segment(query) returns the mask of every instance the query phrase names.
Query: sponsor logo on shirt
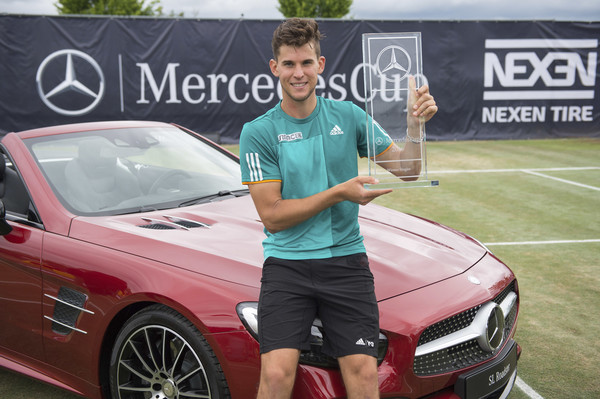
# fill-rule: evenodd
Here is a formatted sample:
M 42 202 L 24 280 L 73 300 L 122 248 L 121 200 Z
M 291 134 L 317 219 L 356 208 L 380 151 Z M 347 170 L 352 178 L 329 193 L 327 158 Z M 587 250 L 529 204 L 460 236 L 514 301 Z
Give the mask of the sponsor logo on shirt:
M 344 133 L 338 125 L 335 125 L 333 129 L 330 131 L 330 135 L 340 135 Z
M 356 343 L 357 346 L 363 346 L 374 347 L 374 342 L 366 339 L 360 338 Z
M 302 132 L 294 132 L 296 133 L 286 134 L 281 134 L 278 136 L 278 140 L 279 142 L 286 141 L 292 141 L 300 139 L 304 138 L 303 137 Z

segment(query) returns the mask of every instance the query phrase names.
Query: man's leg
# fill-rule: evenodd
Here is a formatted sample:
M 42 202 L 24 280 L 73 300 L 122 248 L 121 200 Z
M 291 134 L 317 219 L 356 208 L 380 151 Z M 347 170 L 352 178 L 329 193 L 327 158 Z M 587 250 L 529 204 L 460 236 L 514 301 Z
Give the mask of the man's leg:
M 261 374 L 257 399 L 289 399 L 291 396 L 295 380 L 297 364 L 299 359 L 300 351 L 296 349 L 276 349 L 261 355 Z
M 372 356 L 360 354 L 350 355 L 338 358 L 339 363 L 347 393 L 347 399 L 379 399 L 377 362 L 376 358 Z

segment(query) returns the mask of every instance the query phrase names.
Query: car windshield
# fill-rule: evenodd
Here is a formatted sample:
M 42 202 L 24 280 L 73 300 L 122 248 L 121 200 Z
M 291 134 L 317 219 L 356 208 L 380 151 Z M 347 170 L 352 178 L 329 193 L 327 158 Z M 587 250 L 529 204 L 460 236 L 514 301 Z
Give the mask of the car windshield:
M 218 147 L 176 127 L 166 126 L 100 130 L 87 132 L 63 134 L 27 139 L 26 143 L 56 195 L 67 209 L 77 215 L 112 215 L 178 207 L 243 195 L 248 192 L 241 183 L 238 159 Z

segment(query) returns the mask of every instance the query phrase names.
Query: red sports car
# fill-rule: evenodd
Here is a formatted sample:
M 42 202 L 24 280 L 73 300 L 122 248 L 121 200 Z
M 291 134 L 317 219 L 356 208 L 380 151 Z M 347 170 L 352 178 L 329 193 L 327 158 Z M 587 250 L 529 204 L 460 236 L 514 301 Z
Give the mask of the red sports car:
M 241 185 L 238 158 L 216 144 L 184 128 L 164 123 L 127 121 L 80 124 L 9 133 L 1 139 L 0 188 L 0 365 L 89 398 L 251 398 L 256 394 L 260 362 L 256 332 L 257 301 L 261 276 L 263 228 L 246 188 Z M 519 310 L 519 288 L 513 272 L 476 240 L 439 224 L 372 204 L 360 208 L 360 222 L 375 279 L 380 315 L 379 379 L 382 398 L 504 398 L 513 386 L 520 349 L 513 339 Z M 311 351 L 302 353 L 293 398 L 338 398 L 346 395 L 335 359 L 323 355 L 320 350 L 324 338 L 319 319 L 314 320 Z

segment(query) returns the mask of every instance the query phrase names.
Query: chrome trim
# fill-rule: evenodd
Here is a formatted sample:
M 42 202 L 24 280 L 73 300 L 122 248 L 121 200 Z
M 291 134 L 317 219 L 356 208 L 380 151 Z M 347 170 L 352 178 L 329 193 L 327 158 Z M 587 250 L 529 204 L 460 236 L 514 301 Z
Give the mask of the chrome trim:
M 82 333 L 87 335 L 87 332 L 85 331 L 66 324 L 56 320 L 48 316 L 44 315 L 44 319 L 45 318 L 64 327 L 65 327 L 74 331 Z
M 179 217 L 172 216 L 168 215 L 164 215 L 164 217 L 174 222 L 180 221 L 187 222 L 192 224 L 196 224 L 199 227 L 211 228 L 212 227 L 208 224 L 190 219 Z
M 514 292 L 509 292 L 506 297 L 499 305 L 502 310 L 503 313 L 505 318 L 507 317 L 515 305 L 517 301 L 518 295 Z
M 156 219 L 144 217 L 140 218 L 146 222 L 150 222 L 150 224 L 162 224 L 176 228 L 176 229 L 189 230 L 187 227 L 168 221 Z
M 92 315 L 96 314 L 94 312 L 89 310 L 72 304 L 58 298 L 50 295 L 48 294 L 44 294 L 44 296 L 66 305 L 84 312 Z
M 485 332 L 477 338 L 477 342 L 484 351 L 491 353 L 500 347 L 504 341 L 505 318 L 500 306 L 496 305 L 489 311 L 485 328 Z
M 488 352 L 492 352 L 498 348 L 504 341 L 504 336 L 498 345 L 494 345 L 489 341 L 498 330 L 503 334 L 504 326 L 503 322 L 516 304 L 517 300 L 517 294 L 511 291 L 499 305 L 494 302 L 488 302 L 481 306 L 471 324 L 467 327 L 460 330 L 417 347 L 415 354 L 416 357 L 422 356 L 452 347 L 475 339 L 484 350 Z M 488 329 L 488 321 L 493 317 L 497 324 L 489 327 L 494 329 L 491 338 Z M 503 319 L 501 322 L 496 315 L 501 312 Z

